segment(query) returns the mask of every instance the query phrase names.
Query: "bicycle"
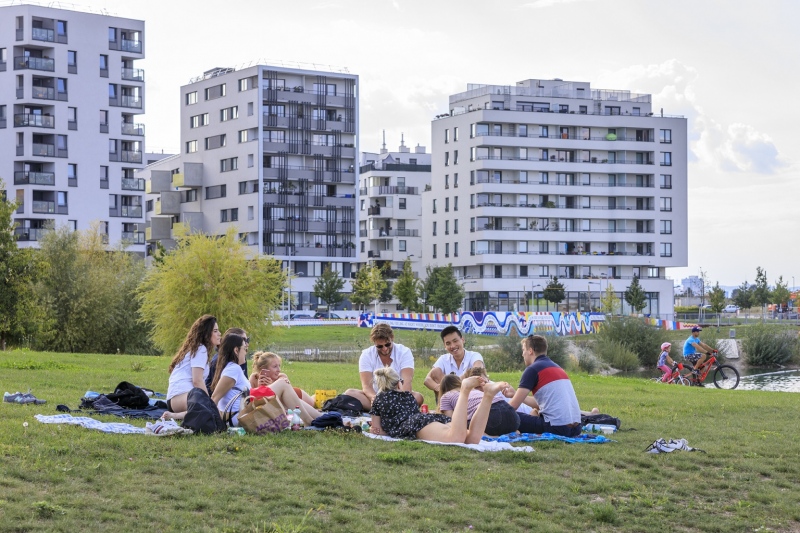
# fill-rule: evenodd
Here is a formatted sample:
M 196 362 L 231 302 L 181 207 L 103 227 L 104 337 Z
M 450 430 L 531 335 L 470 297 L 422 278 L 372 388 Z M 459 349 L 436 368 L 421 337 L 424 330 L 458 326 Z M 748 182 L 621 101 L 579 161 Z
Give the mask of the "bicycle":
M 702 385 L 712 368 L 714 369 L 713 378 L 714 385 L 718 388 L 731 390 L 736 388 L 740 381 L 740 376 L 738 370 L 731 365 L 721 364 L 720 365 L 716 357 L 719 351 L 715 350 L 709 355 L 707 360 L 702 363 L 698 369 L 697 376 L 689 379 L 696 385 Z
M 674 363 L 672 369 L 671 373 L 667 381 L 663 381 L 663 374 L 659 376 L 651 378 L 651 381 L 655 382 L 690 386 L 691 382 L 688 375 L 681 374 L 680 371 L 684 369 L 683 363 Z

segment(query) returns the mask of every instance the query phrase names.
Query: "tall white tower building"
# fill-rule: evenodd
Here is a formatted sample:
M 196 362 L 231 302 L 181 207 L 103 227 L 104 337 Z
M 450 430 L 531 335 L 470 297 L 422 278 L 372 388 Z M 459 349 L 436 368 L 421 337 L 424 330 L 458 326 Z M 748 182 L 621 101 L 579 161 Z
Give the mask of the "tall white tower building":
M 145 74 L 136 64 L 144 57 L 144 21 L 99 14 L 22 4 L 0 7 L 0 176 L 4 180 L 8 196 L 20 203 L 15 217 L 19 246 L 34 246 L 48 228 L 65 224 L 74 229 L 86 229 L 94 221 L 98 221 L 111 243 L 125 239 L 134 245 L 129 249 L 144 254 L 144 182 L 133 175 L 143 165 L 144 127 L 137 119 L 144 112 Z

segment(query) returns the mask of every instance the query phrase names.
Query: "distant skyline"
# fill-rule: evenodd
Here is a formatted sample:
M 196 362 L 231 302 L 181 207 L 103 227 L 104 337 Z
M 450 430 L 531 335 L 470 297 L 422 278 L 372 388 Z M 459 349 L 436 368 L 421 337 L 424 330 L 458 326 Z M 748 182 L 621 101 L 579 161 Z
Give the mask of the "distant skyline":
M 800 130 L 791 118 L 796 115 L 790 91 L 800 76 L 794 26 L 800 15 L 800 3 L 774 0 L 759 1 L 555 0 L 509 1 L 325 0 L 288 3 L 245 0 L 224 4 L 202 0 L 120 2 L 100 0 L 84 6 L 146 21 L 146 59 L 138 63 L 147 75 L 146 116 L 148 150 L 175 152 L 179 149 L 179 87 L 209 68 L 275 61 L 341 66 L 360 77 L 361 151 L 378 151 L 385 128 L 388 148 L 395 149 L 403 132 L 407 146 L 424 145 L 430 149 L 430 123 L 435 115 L 448 111 L 448 95 L 466 90 L 468 83 L 512 85 L 527 78 L 555 78 L 591 82 L 593 87 L 652 93 L 654 110 L 689 118 L 689 266 L 666 271 L 676 284 L 683 278 L 706 270 L 710 282 L 731 286 L 753 282 L 757 266 L 765 267 L 771 285 L 779 277 L 800 279 L 800 253 L 792 238 L 800 233 L 800 220 L 794 207 L 800 197 Z

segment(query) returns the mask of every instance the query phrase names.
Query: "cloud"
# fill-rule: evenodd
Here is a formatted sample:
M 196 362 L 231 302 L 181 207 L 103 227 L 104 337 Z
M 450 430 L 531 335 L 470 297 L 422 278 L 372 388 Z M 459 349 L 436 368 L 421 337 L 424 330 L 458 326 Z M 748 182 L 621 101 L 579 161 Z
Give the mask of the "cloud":
M 592 0 L 535 0 L 532 2 L 526 3 L 521 7 L 536 9 L 552 7 L 552 6 L 568 4 L 579 2 L 594 1 Z
M 727 172 L 745 172 L 771 175 L 787 165 L 770 136 L 749 125 L 740 123 L 723 124 L 715 118 L 706 114 L 698 99 L 695 88 L 700 75 L 695 68 L 672 58 L 659 64 L 636 65 L 611 73 L 606 73 L 601 77 L 601 81 L 611 80 L 617 86 L 652 94 L 654 111 L 657 115 L 662 108 L 666 114 L 686 116 L 688 123 L 689 161 Z

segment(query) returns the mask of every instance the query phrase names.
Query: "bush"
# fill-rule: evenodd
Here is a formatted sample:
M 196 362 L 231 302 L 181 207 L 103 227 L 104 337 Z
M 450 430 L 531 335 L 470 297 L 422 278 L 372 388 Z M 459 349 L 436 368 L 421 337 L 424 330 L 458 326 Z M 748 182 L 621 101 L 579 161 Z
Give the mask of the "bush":
M 637 369 L 640 365 L 639 357 L 633 351 L 620 341 L 602 338 L 597 340 L 594 346 L 594 353 L 603 361 L 612 367 L 621 371 L 625 371 Z
M 550 334 L 545 336 L 548 343 L 548 357 L 564 369 L 569 363 L 569 356 L 568 351 L 569 341 L 566 337 Z
M 642 320 L 637 318 L 625 318 L 605 321 L 597 335 L 599 341 L 615 341 L 620 343 L 637 356 L 641 366 L 655 367 L 660 351 L 660 345 L 667 340 L 667 332 L 648 325 Z
M 791 361 L 800 347 L 798 339 L 793 332 L 778 326 L 763 324 L 756 324 L 748 328 L 747 336 L 743 341 L 743 348 L 746 355 L 747 363 L 752 366 L 770 366 L 783 365 Z
M 579 350 L 577 356 L 579 369 L 591 374 L 599 372 L 602 367 L 602 363 L 593 353 L 588 350 Z
M 526 368 L 522 355 L 521 339 L 516 329 L 512 329 L 511 334 L 498 337 L 499 348 L 482 352 L 487 371 L 516 371 Z M 541 333 L 547 338 L 548 346 L 548 356 L 558 365 L 564 367 L 569 364 L 569 355 L 567 351 L 569 343 L 566 338 L 548 332 L 547 334 Z

